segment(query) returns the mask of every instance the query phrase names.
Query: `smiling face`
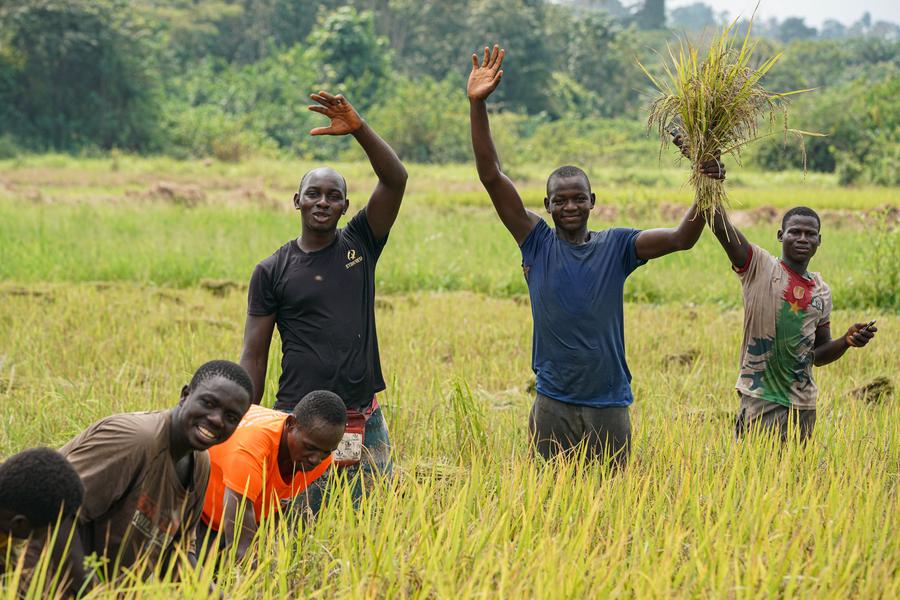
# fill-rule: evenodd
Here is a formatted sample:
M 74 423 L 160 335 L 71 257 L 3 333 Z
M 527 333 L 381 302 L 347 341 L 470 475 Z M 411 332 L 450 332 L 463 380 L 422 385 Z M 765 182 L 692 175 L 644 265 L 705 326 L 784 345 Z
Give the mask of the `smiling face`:
M 815 254 L 821 242 L 818 220 L 814 216 L 802 215 L 791 215 L 785 223 L 783 230 L 779 230 L 777 236 L 782 245 L 782 254 L 784 258 L 798 265 L 806 265 Z
M 286 440 L 290 457 L 295 466 L 303 471 L 312 471 L 336 449 L 342 438 L 345 430 L 344 425 L 332 425 L 320 419 L 315 419 L 310 426 L 302 427 L 291 414 L 286 421 Z
M 299 192 L 294 195 L 294 207 L 301 212 L 301 218 L 304 229 L 324 233 L 335 230 L 340 217 L 346 212 L 349 205 L 349 200 L 346 195 L 346 185 L 342 176 L 332 169 L 328 168 L 320 168 L 312 171 L 305 176 Z
M 222 443 L 230 437 L 249 408 L 251 400 L 247 390 L 232 380 L 220 375 L 214 375 L 199 382 L 192 391 L 185 385 L 177 413 L 177 419 L 173 417 L 173 427 L 179 427 L 184 437 L 193 449 L 199 451 L 205 450 L 214 445 Z
M 570 233 L 574 233 L 586 229 L 589 216 L 595 202 L 595 195 L 591 192 L 589 183 L 585 177 L 580 175 L 574 175 L 565 177 L 557 176 L 550 179 L 547 185 L 547 196 L 545 200 L 545 207 L 551 215 L 554 223 L 557 228 Z

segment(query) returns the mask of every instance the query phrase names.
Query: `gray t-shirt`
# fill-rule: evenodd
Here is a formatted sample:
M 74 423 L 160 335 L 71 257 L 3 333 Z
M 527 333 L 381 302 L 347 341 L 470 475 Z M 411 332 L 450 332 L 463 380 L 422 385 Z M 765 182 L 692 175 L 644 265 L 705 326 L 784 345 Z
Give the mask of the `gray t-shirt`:
M 832 303 L 830 290 L 818 273 L 799 274 L 759 246 L 751 245 L 751 253 L 747 264 L 741 269 L 735 269 L 742 281 L 744 304 L 744 329 L 740 373 L 735 387 L 741 394 L 800 409 L 815 409 L 817 389 L 812 377 L 816 328 L 829 323 Z

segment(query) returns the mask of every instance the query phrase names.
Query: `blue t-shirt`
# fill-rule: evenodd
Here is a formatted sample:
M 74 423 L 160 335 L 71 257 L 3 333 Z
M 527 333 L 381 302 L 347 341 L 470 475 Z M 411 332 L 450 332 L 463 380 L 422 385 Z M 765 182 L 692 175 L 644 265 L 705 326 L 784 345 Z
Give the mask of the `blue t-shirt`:
M 590 233 L 588 241 L 581 245 L 573 245 L 559 238 L 542 219 L 522 242 L 523 268 L 529 289 L 534 323 L 533 336 L 532 366 L 537 378 L 536 388 L 539 393 L 562 402 L 599 407 L 631 405 L 633 398 L 630 386 L 631 378 L 625 359 L 623 321 L 623 288 L 627 276 L 646 261 L 637 258 L 635 244 L 639 229 L 615 228 Z

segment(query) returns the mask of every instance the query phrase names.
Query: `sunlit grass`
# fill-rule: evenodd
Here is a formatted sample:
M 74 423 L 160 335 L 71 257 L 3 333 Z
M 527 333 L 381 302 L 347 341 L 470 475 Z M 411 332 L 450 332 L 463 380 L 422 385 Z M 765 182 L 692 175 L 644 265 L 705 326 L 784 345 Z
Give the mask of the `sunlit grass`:
M 395 449 L 396 479 L 374 489 L 358 511 L 351 510 L 349 497 L 341 492 L 315 524 L 301 532 L 268 530 L 260 541 L 259 570 L 226 564 L 219 583 L 226 597 L 511 597 L 566 598 L 621 595 L 648 597 L 896 597 L 900 589 L 897 577 L 900 451 L 900 409 L 894 398 L 868 405 L 848 392 L 876 376 L 895 377 L 899 318 L 879 317 L 880 334 L 872 346 L 815 372 L 821 391 L 816 432 L 808 447 L 776 447 L 764 439 L 734 443 L 731 431 L 737 401 L 732 387 L 738 362 L 741 312 L 708 306 L 626 304 L 626 341 L 636 398 L 632 411 L 635 447 L 630 465 L 617 475 L 572 461 L 549 468 L 530 459 L 525 428 L 530 404 L 530 310 L 526 302 L 468 293 L 434 294 L 382 295 L 378 309 L 379 337 L 389 389 L 382 397 Z M 163 289 L 132 284 L 98 285 L 43 284 L 0 295 L 0 404 L 0 457 L 39 443 L 58 446 L 98 418 L 120 411 L 163 408 L 173 405 L 193 369 L 207 358 L 238 356 L 245 302 L 238 290 L 219 297 L 200 289 Z M 199 570 L 184 582 L 127 580 L 96 590 L 93 597 L 209 597 L 210 570 Z M 273 401 L 279 361 L 273 352 L 265 402 Z M 857 313 L 837 309 L 832 319 L 835 329 L 860 318 Z M 14 597 L 8 586 L 0 597 Z
M 899 344 L 896 294 L 872 295 L 871 281 L 887 281 L 897 235 L 860 222 L 861 210 L 900 205 L 900 189 L 840 188 L 832 175 L 728 170 L 733 210 L 806 204 L 824 212 L 823 244 L 812 265 L 833 288 L 835 335 L 852 323 L 877 318 L 880 332 L 873 345 L 815 372 L 821 391 L 816 431 L 809 446 L 777 448 L 763 438 L 735 444 L 731 431 L 737 401 L 733 390 L 741 336 L 740 287 L 719 245 L 707 231 L 693 250 L 657 260 L 637 270 L 626 284 L 625 333 L 636 401 L 632 409 L 635 448 L 628 468 L 616 474 L 571 460 L 548 468 L 530 459 L 525 429 L 531 398 L 531 315 L 517 247 L 497 219 L 470 165 L 412 166 L 409 193 L 378 268 L 377 326 L 388 390 L 381 395 L 395 449 L 396 474 L 353 511 L 344 488 L 314 524 L 301 531 L 272 523 L 259 538 L 258 570 L 226 561 L 217 584 L 225 597 L 430 597 L 899 597 L 897 576 L 900 454 L 900 410 L 894 396 L 869 405 L 849 392 L 879 376 L 894 381 Z M 172 407 L 194 368 L 210 358 L 238 358 L 246 306 L 245 283 L 254 264 L 300 232 L 289 198 L 307 163 L 259 159 L 237 164 L 119 156 L 94 160 L 44 155 L 0 164 L 0 458 L 38 444 L 58 447 L 92 422 L 116 412 Z M 645 167 L 589 167 L 599 204 L 590 226 L 672 226 L 693 199 L 682 170 L 652 156 Z M 92 597 L 210 598 L 211 570 L 206 567 L 177 582 L 169 574 L 145 583 L 131 576 L 100 587 Z M 541 211 L 545 166 L 515 166 L 513 174 L 529 207 Z M 360 207 L 374 182 L 368 164 L 337 164 L 349 179 L 352 207 Z M 776 252 L 775 224 L 767 220 L 741 227 L 751 240 Z M 264 402 L 272 405 L 277 384 L 279 355 L 272 351 Z M 236 283 L 216 291 L 199 286 L 204 278 Z M 0 599 L 15 599 L 14 585 L 0 584 Z

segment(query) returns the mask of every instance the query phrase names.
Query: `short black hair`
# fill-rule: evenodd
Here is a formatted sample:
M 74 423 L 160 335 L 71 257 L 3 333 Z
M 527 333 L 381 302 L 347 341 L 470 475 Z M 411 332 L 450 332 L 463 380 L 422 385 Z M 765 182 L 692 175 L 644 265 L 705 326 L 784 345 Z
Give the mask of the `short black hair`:
M 343 184 L 344 192 L 345 196 L 347 193 L 347 184 L 346 180 L 343 175 L 334 170 L 329 167 L 317 167 L 306 172 L 301 178 L 298 190 L 299 191 L 303 189 L 304 185 L 311 174 L 315 171 L 325 168 L 331 170 L 336 173 L 340 177 Z
M 237 384 L 247 391 L 250 398 L 253 399 L 253 384 L 251 379 L 245 369 L 238 364 L 225 360 L 214 360 L 206 363 L 197 369 L 192 378 L 189 385 L 190 390 L 194 390 L 202 382 L 214 376 L 221 376 Z
M 560 178 L 566 178 L 578 176 L 583 177 L 590 191 L 591 187 L 589 178 L 585 171 L 578 167 L 570 165 L 566 165 L 558 168 L 553 171 L 548 178 L 547 183 L 547 193 L 549 197 L 549 190 L 551 182 L 555 179 Z
M 340 426 L 346 425 L 347 419 L 347 411 L 343 400 L 335 393 L 325 390 L 318 390 L 307 393 L 297 404 L 293 410 L 293 416 L 301 427 L 311 426 L 316 421 L 321 421 L 329 425 Z
M 790 209 L 783 215 L 781 226 L 782 231 L 786 228 L 786 224 L 790 217 L 795 216 L 806 216 L 815 218 L 817 225 L 817 229 L 821 229 L 821 223 L 819 215 L 811 208 L 804 206 L 799 206 Z
M 43 527 L 56 522 L 62 510 L 62 517 L 73 516 L 83 502 L 84 488 L 79 476 L 70 463 L 58 452 L 49 448 L 41 447 L 26 450 L 9 458 L 0 465 L 0 506 L 13 512 L 27 517 L 32 527 Z

